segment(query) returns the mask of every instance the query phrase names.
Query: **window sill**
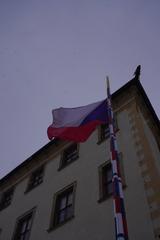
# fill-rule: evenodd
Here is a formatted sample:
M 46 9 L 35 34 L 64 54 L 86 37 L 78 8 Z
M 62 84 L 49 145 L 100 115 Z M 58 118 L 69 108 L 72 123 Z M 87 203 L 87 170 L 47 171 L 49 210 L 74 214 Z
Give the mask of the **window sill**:
M 50 233 L 50 232 L 55 230 L 60 227 L 64 225 L 68 222 L 74 219 L 75 218 L 74 214 L 73 216 L 69 218 L 62 223 L 58 224 L 54 226 L 52 226 L 48 229 L 47 230 L 48 233 Z
M 43 183 L 43 181 L 41 182 L 35 186 L 28 188 L 27 189 L 24 193 L 25 194 L 26 194 L 36 188 L 41 184 Z
M 106 200 L 111 198 L 113 195 L 114 194 L 109 194 L 100 198 L 99 199 L 97 202 L 100 203 Z

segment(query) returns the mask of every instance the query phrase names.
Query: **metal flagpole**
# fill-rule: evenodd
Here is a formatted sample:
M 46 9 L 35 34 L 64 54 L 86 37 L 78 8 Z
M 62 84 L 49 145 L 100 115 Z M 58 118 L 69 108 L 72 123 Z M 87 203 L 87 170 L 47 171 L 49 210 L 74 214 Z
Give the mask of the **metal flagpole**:
M 109 78 L 108 77 L 106 78 L 107 84 L 107 104 L 108 108 L 107 113 L 109 127 L 110 135 L 110 152 L 111 158 L 112 172 L 113 192 L 114 215 L 115 222 L 115 226 L 116 240 L 128 240 L 128 233 L 126 217 L 124 204 L 124 200 L 123 193 L 121 177 L 119 163 L 119 158 L 118 153 L 116 136 L 114 126 L 114 121 L 112 108 L 111 103 L 111 98 L 109 82 Z

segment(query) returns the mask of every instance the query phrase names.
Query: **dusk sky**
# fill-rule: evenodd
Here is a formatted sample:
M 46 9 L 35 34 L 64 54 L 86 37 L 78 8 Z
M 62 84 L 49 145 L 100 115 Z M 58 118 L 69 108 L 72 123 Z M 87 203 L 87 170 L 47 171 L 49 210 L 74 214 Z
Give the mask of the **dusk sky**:
M 62 106 L 69 107 L 74 107 L 88 104 L 106 98 L 105 76 L 109 74 L 111 88 L 111 92 L 114 92 L 132 78 L 137 65 L 141 64 L 142 68 L 141 79 L 142 84 L 159 118 L 160 115 L 159 98 L 160 84 L 160 0 L 154 0 L 35 0 L 0 0 L 0 108 L 1 112 L 0 125 L 0 177 L 2 177 L 12 170 L 40 148 L 49 142 L 46 131 L 48 126 L 52 121 L 51 109 Z

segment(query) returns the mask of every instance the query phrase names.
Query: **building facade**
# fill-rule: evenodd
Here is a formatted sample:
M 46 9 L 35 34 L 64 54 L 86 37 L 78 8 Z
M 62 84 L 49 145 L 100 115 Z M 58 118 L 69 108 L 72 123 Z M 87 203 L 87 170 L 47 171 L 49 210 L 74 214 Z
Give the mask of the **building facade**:
M 5 240 L 49 240 L 53 239 L 60 240 L 78 240 L 87 239 L 98 240 L 115 239 L 113 204 L 112 197 L 112 176 L 110 160 L 109 132 L 107 125 L 102 125 L 97 128 L 86 142 L 78 144 L 62 141 L 57 139 L 50 142 L 7 175 L 0 180 L 0 239 Z M 141 84 L 138 79 L 134 78 L 112 95 L 114 114 L 115 112 L 115 126 L 117 137 L 119 152 L 120 165 L 122 178 L 129 235 L 129 240 L 151 240 L 160 239 L 160 126 L 159 121 L 147 97 Z

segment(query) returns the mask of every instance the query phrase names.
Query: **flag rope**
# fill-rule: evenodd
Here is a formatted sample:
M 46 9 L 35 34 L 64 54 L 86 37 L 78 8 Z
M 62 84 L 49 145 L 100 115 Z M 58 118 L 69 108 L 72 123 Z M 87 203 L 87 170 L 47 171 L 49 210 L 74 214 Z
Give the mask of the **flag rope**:
M 115 230 L 116 240 L 128 240 L 128 232 L 126 216 L 125 211 L 124 200 L 123 193 L 121 176 L 119 162 L 119 158 L 117 145 L 116 134 L 115 135 L 114 119 L 113 112 L 111 102 L 111 98 L 109 82 L 109 78 L 107 76 L 107 115 L 109 127 L 110 137 L 110 153 L 111 157 L 112 173 L 113 193 L 114 216 L 115 224 Z

